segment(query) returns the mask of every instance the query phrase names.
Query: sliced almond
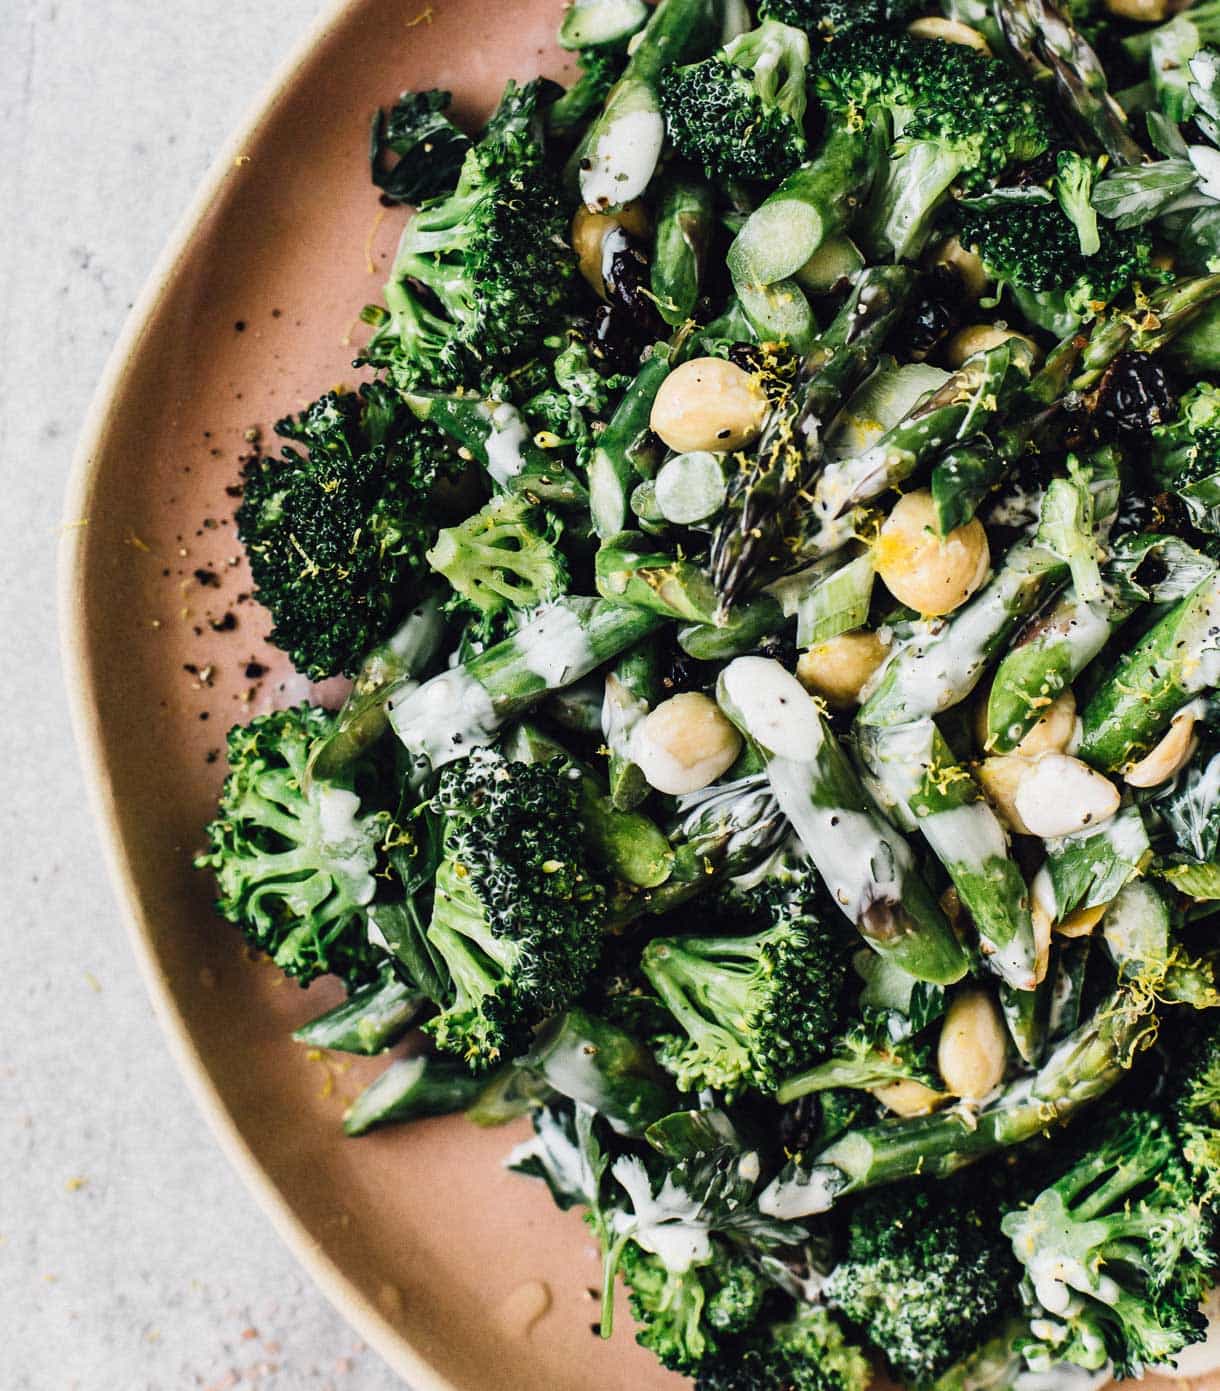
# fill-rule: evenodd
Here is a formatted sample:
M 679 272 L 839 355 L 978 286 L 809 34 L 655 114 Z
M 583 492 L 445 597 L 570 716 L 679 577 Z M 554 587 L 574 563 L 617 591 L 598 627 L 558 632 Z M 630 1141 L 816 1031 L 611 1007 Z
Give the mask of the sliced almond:
M 978 779 L 987 798 L 1009 830 L 1022 835 L 1034 834 L 1024 822 L 1017 808 L 1016 798 L 1019 785 L 1030 769 L 1030 760 L 1014 755 L 994 755 L 983 760 L 976 770 Z
M 929 1114 L 953 1098 L 949 1094 L 940 1092 L 912 1079 L 904 1079 L 873 1089 L 871 1093 L 875 1099 L 896 1115 L 903 1117 L 911 1117 Z
M 1108 901 L 1107 903 L 1077 910 L 1055 925 L 1054 932 L 1065 938 L 1073 939 L 1089 935 L 1101 920 L 1110 906 Z
M 1080 760 L 1061 753 L 1047 753 L 1028 763 L 1028 770 L 1020 777 L 1013 800 L 1017 815 L 1030 833 L 1046 840 L 1073 834 L 1104 822 L 1117 812 L 1121 799 L 1120 791 L 1112 782 Z
M 1192 757 L 1197 745 L 1194 733 L 1197 717 L 1193 704 L 1181 710 L 1173 717 L 1169 729 L 1158 743 L 1145 757 L 1126 769 L 1123 776 L 1128 785 L 1140 789 L 1156 787 L 1178 773 Z

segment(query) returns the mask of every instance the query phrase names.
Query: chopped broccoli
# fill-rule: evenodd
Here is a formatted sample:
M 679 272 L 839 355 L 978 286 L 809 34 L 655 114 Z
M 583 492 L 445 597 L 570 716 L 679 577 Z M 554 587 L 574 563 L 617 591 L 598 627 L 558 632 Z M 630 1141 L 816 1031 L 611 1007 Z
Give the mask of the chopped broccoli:
M 1171 1110 L 1183 1160 L 1195 1183 L 1198 1194 L 1208 1209 L 1213 1229 L 1213 1248 L 1215 1244 L 1216 1209 L 1220 1202 L 1220 1025 L 1205 1023 L 1184 1059 L 1171 1099 Z
M 322 974 L 335 973 L 352 988 L 375 978 L 385 954 L 369 943 L 366 909 L 374 897 L 378 842 L 384 837 L 386 817 L 374 812 L 361 814 L 361 803 L 351 778 L 305 783 L 310 746 L 331 731 L 333 717 L 320 708 L 304 704 L 261 716 L 227 733 L 229 771 L 220 797 L 217 817 L 207 827 L 209 847 L 195 858 L 196 868 L 213 870 L 219 891 L 218 911 L 239 927 L 254 947 L 268 954 L 279 968 L 305 985 Z
M 1049 119 L 1036 97 L 1007 71 L 1003 63 L 960 45 L 916 40 L 904 34 L 863 33 L 829 46 L 820 57 L 815 78 L 816 93 L 830 112 L 854 121 L 881 108 L 890 115 L 895 137 L 889 164 L 865 213 L 860 234 L 874 252 L 902 259 L 918 254 L 930 231 L 936 213 L 952 187 L 970 190 L 982 187 L 1012 166 L 1034 159 L 1049 146 Z
M 723 1241 L 712 1239 L 712 1260 L 679 1273 L 668 1268 L 662 1260 L 630 1240 L 623 1251 L 619 1268 L 628 1287 L 631 1310 L 638 1324 L 637 1341 L 654 1353 L 665 1368 L 690 1375 L 719 1348 L 723 1339 L 746 1329 L 758 1316 L 767 1287 L 758 1272 Z
M 661 103 L 669 138 L 680 153 L 702 165 L 709 177 L 775 182 L 802 162 L 807 152 L 803 124 L 807 101 L 806 74 L 810 56 L 808 36 L 801 30 L 768 18 L 755 29 L 735 38 L 720 52 L 695 64 L 667 69 L 661 81 Z
M 873 1380 L 873 1371 L 863 1353 L 846 1340 L 840 1327 L 825 1307 L 803 1304 L 789 1321 L 757 1326 L 722 1353 L 699 1366 L 694 1391 L 866 1391 Z
M 779 1089 L 779 1100 L 786 1102 L 807 1094 L 842 1089 L 871 1091 L 902 1081 L 913 1080 L 933 1089 L 940 1089 L 940 1080 L 935 1065 L 935 1046 L 924 1037 L 895 1040 L 882 1036 L 867 1022 L 853 1027 L 835 1043 L 829 1055 L 815 1066 L 785 1080 Z
M 557 544 L 560 523 L 522 497 L 508 494 L 496 496 L 459 526 L 442 530 L 427 557 L 430 565 L 447 579 L 455 591 L 482 613 L 492 615 L 509 608 L 521 610 L 534 608 L 567 592 L 569 579 L 566 562 Z
M 1159 482 L 1172 490 L 1220 473 L 1220 389 L 1208 382 L 1200 382 L 1181 396 L 1177 418 L 1152 429 L 1152 464 Z
M 1013 1300 L 1020 1271 L 1001 1234 L 998 1203 L 985 1178 L 955 1178 L 953 1185 L 912 1182 L 866 1194 L 857 1204 L 850 1219 L 845 1256 L 830 1275 L 825 1295 L 885 1356 L 895 1374 L 914 1386 L 927 1386 L 980 1342 L 991 1319 Z
M 452 192 L 456 185 L 463 162 L 472 141 L 445 115 L 452 99 L 450 92 L 435 89 L 418 92 L 405 91 L 390 109 L 374 114 L 370 138 L 370 160 L 372 179 L 387 201 L 414 204 Z M 399 157 L 391 167 L 386 166 L 387 153 Z
M 873 31 L 891 26 L 898 28 L 926 8 L 925 0 L 766 0 L 759 10 L 762 15 L 805 30 L 813 37 L 825 39 L 838 39 L 860 31 Z
M 588 867 L 580 808 L 580 782 L 561 761 L 533 764 L 510 762 L 493 750 L 482 749 L 443 773 L 435 803 L 445 817 L 444 846 L 428 939 L 443 958 L 452 978 L 453 996 L 428 1027 L 440 1047 L 464 1056 L 474 1072 L 523 1050 L 536 1023 L 564 1009 L 580 993 L 599 958 L 607 888 Z
M 1115 1117 L 1071 1168 L 1025 1207 L 1007 1214 L 1001 1225 L 1025 1271 L 1037 1313 L 1031 1324 L 1035 1340 L 1023 1349 L 1032 1366 L 1063 1360 L 1095 1370 L 1111 1360 L 1119 1376 L 1140 1376 L 1144 1368 L 1172 1361 L 1183 1348 L 1204 1338 L 1207 1323 L 1197 1306 L 1208 1285 L 1208 1225 L 1169 1127 L 1150 1111 Z
M 305 449 L 285 447 L 280 457 L 257 455 L 248 462 L 243 475 L 244 499 L 236 515 L 237 531 L 246 548 L 258 598 L 275 620 L 270 640 L 288 652 L 297 668 L 314 680 L 356 671 L 364 654 L 391 634 L 420 596 L 420 583 L 429 574 L 425 554 L 436 532 L 428 517 L 428 500 L 436 478 L 457 471 L 438 430 L 416 420 L 387 385 L 376 383 L 363 386 L 358 394 L 327 393 L 297 417 L 279 421 L 276 432 Z
M 1072 224 L 1076 232 L 1080 254 L 1088 258 L 1097 255 L 1101 248 L 1098 214 L 1092 203 L 1092 193 L 1098 172 L 1098 163 L 1071 150 L 1063 150 L 1058 153 L 1053 188 L 1063 213 Z
M 368 362 L 387 371 L 397 385 L 406 388 L 422 383 L 435 387 L 455 386 L 483 367 L 504 365 L 537 349 L 546 333 L 561 323 L 569 307 L 575 276 L 575 258 L 567 239 L 568 215 L 557 181 L 542 161 L 541 107 L 555 86 L 538 80 L 520 89 L 511 82 L 485 133 L 466 155 L 455 191 L 422 207 L 404 229 L 385 294 L 385 308 L 369 307 L 363 317 L 376 328 L 363 354 Z
M 661 1056 L 683 1089 L 715 1088 L 733 1092 L 746 1085 L 773 1092 L 783 1076 L 823 1053 L 836 1027 L 848 963 L 838 934 L 814 914 L 790 916 L 781 910 L 774 913 L 771 925 L 749 936 L 688 936 L 653 940 L 644 950 L 641 969 L 681 1030 L 660 1040 Z
M 1036 325 L 1064 337 L 1140 279 L 1161 279 L 1152 264 L 1153 244 L 1141 230 L 1123 231 L 1108 223 L 1097 229 L 1099 248 L 1094 256 L 1081 253 L 1078 228 L 1057 202 L 1005 204 L 985 210 L 962 211 L 958 238 L 981 257 L 988 274 L 998 282 L 997 296 L 1007 286 L 1022 312 Z

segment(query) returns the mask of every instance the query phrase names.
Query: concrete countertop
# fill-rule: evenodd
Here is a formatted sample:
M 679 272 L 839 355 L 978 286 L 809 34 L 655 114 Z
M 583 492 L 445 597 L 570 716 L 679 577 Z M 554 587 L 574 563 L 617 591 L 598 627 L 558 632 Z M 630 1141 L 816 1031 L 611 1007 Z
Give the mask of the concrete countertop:
M 0 263 L 0 536 L 0 674 L 8 754 L 0 816 L 6 1002 L 0 1034 L 0 1383 L 6 1391 L 173 1391 L 259 1387 L 263 1391 L 395 1391 L 403 1384 L 353 1334 L 300 1272 L 219 1152 L 175 1070 L 150 1011 L 106 877 L 69 729 L 56 647 L 54 569 L 62 500 L 75 437 L 107 355 L 137 292 L 220 145 L 318 9 L 321 0 L 103 0 L 30 0 L 7 7 L 0 57 L 0 207 L 4 208 Z

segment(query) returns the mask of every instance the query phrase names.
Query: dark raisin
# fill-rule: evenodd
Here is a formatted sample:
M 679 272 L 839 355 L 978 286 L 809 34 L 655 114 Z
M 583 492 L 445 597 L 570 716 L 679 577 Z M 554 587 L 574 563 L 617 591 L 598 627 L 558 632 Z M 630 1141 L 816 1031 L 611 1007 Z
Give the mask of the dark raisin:
M 1176 394 L 1170 379 L 1159 359 L 1140 352 L 1123 352 L 1108 368 L 1097 390 L 1093 416 L 1094 430 L 1101 440 L 1136 442 L 1147 437 L 1153 427 L 1172 417 L 1176 407 Z
M 821 1108 L 816 1094 L 808 1094 L 781 1108 L 778 1129 L 778 1139 L 783 1150 L 789 1154 L 815 1153 L 821 1129 Z
M 924 275 L 895 335 L 895 341 L 901 344 L 905 354 L 915 361 L 922 361 L 946 338 L 961 325 L 969 308 L 970 301 L 960 274 L 950 266 L 938 265 Z

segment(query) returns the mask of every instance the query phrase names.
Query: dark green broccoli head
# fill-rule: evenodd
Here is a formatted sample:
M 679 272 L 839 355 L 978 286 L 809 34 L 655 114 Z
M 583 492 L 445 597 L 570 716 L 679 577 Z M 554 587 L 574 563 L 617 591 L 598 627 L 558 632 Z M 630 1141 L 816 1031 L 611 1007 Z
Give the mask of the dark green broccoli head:
M 1019 1269 L 1000 1230 L 999 1203 L 983 1181 L 954 1179 L 952 1185 L 909 1183 L 867 1194 L 857 1203 L 850 1218 L 845 1256 L 832 1272 L 826 1288 L 827 1298 L 882 1352 L 896 1375 L 912 1386 L 926 1386 L 976 1346 L 990 1320 L 1014 1300 Z
M 824 1307 L 802 1305 L 791 1320 L 769 1325 L 761 1324 L 699 1368 L 694 1391 L 866 1391 L 873 1379 L 872 1369 L 862 1352 L 848 1342 L 831 1314 Z
M 768 19 L 757 28 L 736 38 L 717 55 L 687 66 L 668 68 L 661 80 L 661 103 L 669 138 L 679 152 L 703 166 L 709 177 L 775 182 L 801 163 L 807 154 L 803 125 L 807 101 L 806 76 L 809 59 L 809 40 L 802 30 Z
M 330 731 L 334 720 L 325 710 L 305 704 L 254 718 L 247 726 L 235 726 L 228 732 L 228 773 L 219 801 L 218 814 L 207 828 L 209 848 L 194 859 L 197 868 L 213 870 L 219 892 L 218 911 L 241 928 L 250 943 L 303 985 L 326 973 L 337 974 L 351 987 L 374 978 L 385 954 L 369 944 L 366 910 L 374 895 L 377 847 L 386 830 L 386 816 L 363 810 L 351 779 L 312 782 L 306 789 L 305 771 L 311 746 Z
M 385 370 L 401 388 L 423 384 L 442 389 L 460 384 L 483 371 L 497 369 L 538 349 L 546 333 L 560 326 L 569 309 L 575 282 L 575 258 L 568 241 L 568 214 L 558 181 L 544 162 L 543 132 L 546 102 L 561 89 L 541 79 L 520 89 L 510 82 L 500 106 L 477 144 L 467 152 L 454 192 L 423 206 L 404 230 L 385 292 L 385 308 L 369 307 L 363 317 L 376 328 L 363 355 L 369 363 Z
M 444 772 L 435 803 L 445 818 L 444 857 L 438 872 L 433 917 L 427 935 L 447 964 L 454 984 L 454 997 L 428 1027 L 441 1047 L 464 1055 L 475 1071 L 523 1050 L 533 1026 L 568 1006 L 583 989 L 600 956 L 606 887 L 586 863 L 579 782 L 561 761 L 538 764 L 511 763 L 492 750 L 480 750 Z
M 732 1336 L 749 1327 L 759 1314 L 768 1287 L 762 1277 L 724 1241 L 712 1239 L 713 1260 L 680 1273 L 673 1272 L 656 1256 L 629 1240 L 624 1248 L 619 1268 L 629 1291 L 629 1302 L 638 1326 L 637 1341 L 650 1350 L 667 1369 L 691 1375 Z
M 1008 204 L 984 210 L 962 210 L 959 222 L 959 240 L 979 255 L 991 277 L 1018 292 L 1019 302 L 1039 322 L 1038 306 L 1031 297 L 1051 297 L 1067 311 L 1082 320 L 1094 316 L 1100 308 L 1141 279 L 1160 278 L 1152 264 L 1153 244 L 1141 230 L 1122 231 L 1107 223 L 1098 227 L 1098 251 L 1086 257 L 1081 251 L 1078 230 L 1056 202 Z
M 1208 1224 L 1170 1127 L 1152 1112 L 1137 1112 L 1113 1118 L 1066 1173 L 1025 1207 L 1007 1214 L 1001 1226 L 1026 1270 L 1029 1289 L 1041 1309 L 1032 1343 L 1023 1350 L 1031 1364 L 1059 1359 L 1096 1369 L 1111 1360 L 1119 1376 L 1140 1376 L 1144 1368 L 1173 1360 L 1183 1348 L 1205 1337 L 1206 1321 L 1197 1306 L 1209 1283 Z
M 660 1040 L 662 1058 L 684 1090 L 711 1088 L 734 1092 L 746 1085 L 773 1092 L 783 1078 L 825 1052 L 838 1021 L 847 966 L 839 935 L 816 916 L 784 917 L 752 936 L 657 938 L 644 949 L 641 968 L 680 1030 Z
M 439 430 L 417 421 L 386 384 L 363 385 L 359 394 L 326 394 L 297 417 L 279 421 L 276 432 L 302 448 L 285 447 L 280 456 L 254 456 L 244 469 L 244 499 L 236 515 L 238 534 L 245 545 L 260 602 L 269 609 L 275 622 L 270 640 L 289 653 L 295 666 L 314 680 L 355 671 L 366 652 L 389 635 L 416 602 L 428 570 L 425 553 L 435 535 L 426 507 L 435 479 L 457 471 Z
M 1220 1025 L 1205 1024 L 1190 1044 L 1171 1095 L 1171 1116 L 1183 1159 L 1209 1215 L 1215 1246 L 1216 1214 L 1220 1199 Z
M 370 160 L 373 183 L 382 190 L 385 200 L 416 205 L 454 190 L 471 139 L 445 115 L 452 99 L 449 91 L 435 90 L 404 92 L 393 106 L 373 117 L 370 141 Z M 390 153 L 398 157 L 392 166 L 387 167 L 386 158 Z
M 805 30 L 813 37 L 824 39 L 840 39 L 861 31 L 874 31 L 890 27 L 898 28 L 927 8 L 925 0 L 768 0 L 759 8 L 762 15 Z
M 559 597 L 568 589 L 568 568 L 557 542 L 561 526 L 555 518 L 517 494 L 497 496 L 459 526 L 442 530 L 428 556 L 429 564 L 449 581 L 455 592 L 481 613 L 492 615 L 507 609 L 527 610 Z
M 1220 389 L 1207 382 L 1200 382 L 1181 397 L 1177 418 L 1152 430 L 1153 465 L 1157 478 L 1165 487 L 1174 488 L 1197 482 L 1220 471 Z

